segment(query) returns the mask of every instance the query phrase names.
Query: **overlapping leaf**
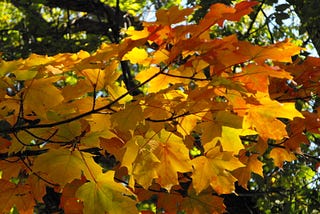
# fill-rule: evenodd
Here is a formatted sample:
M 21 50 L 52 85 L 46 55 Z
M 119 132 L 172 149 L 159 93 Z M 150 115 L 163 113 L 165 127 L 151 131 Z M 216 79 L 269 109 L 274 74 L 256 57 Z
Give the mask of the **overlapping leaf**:
M 95 180 L 84 184 L 76 191 L 76 196 L 83 201 L 84 209 L 84 213 L 94 213 L 103 214 L 107 212 L 111 214 L 116 213 L 122 213 L 125 209 L 127 213 L 137 213 L 137 209 L 135 205 L 135 200 L 134 200 L 128 196 L 134 196 L 130 191 L 121 184 L 114 181 L 114 171 L 109 171 L 104 174 L 100 174 Z

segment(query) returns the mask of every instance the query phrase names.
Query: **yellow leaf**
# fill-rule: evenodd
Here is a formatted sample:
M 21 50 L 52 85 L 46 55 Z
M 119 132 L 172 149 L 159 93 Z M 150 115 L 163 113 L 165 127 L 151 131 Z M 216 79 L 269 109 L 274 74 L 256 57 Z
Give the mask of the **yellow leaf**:
M 134 163 L 133 164 L 133 173 L 132 173 L 138 184 L 142 185 L 146 190 L 152 183 L 153 179 L 158 177 L 157 170 L 156 170 L 159 166 L 161 164 L 160 161 L 152 152 L 145 149 L 142 149 L 139 153 Z
M 114 171 L 109 171 L 97 177 L 96 182 L 88 182 L 83 185 L 77 190 L 76 195 L 79 199 L 83 201 L 84 209 L 84 213 L 87 214 L 95 213 L 96 214 L 103 214 L 107 213 L 114 214 L 114 213 L 119 214 L 124 212 L 127 213 L 139 213 L 135 205 L 137 203 L 131 197 L 135 196 L 122 184 L 114 182 Z
M 39 79 L 31 80 L 27 82 L 26 81 L 26 85 L 24 101 L 25 112 L 32 113 L 30 112 L 35 112 L 38 116 L 42 118 L 47 118 L 46 114 L 48 110 L 55 106 L 59 105 L 64 99 L 60 91 L 53 84 L 53 82 L 57 81 L 59 77 L 52 77 L 54 78 Z
M 148 67 L 150 68 L 141 71 L 136 77 L 137 80 L 141 82 L 143 82 L 152 77 L 153 76 L 157 75 L 157 76 L 149 81 L 148 86 L 148 92 L 151 93 L 160 91 L 161 89 L 165 89 L 169 87 L 170 84 L 180 83 L 181 81 L 179 78 L 173 77 L 168 76 L 164 74 L 162 74 L 156 75 L 161 72 L 159 67 Z
M 143 49 L 135 47 L 131 51 L 124 55 L 123 60 L 130 60 L 131 63 L 134 64 L 138 63 L 139 64 L 147 65 L 149 63 L 145 60 L 148 58 L 148 53 Z
M 126 93 L 127 93 L 127 89 L 121 85 L 114 84 L 112 85 L 107 85 L 106 89 L 110 95 L 110 97 L 113 101 L 114 100 L 123 95 Z M 120 104 L 125 104 L 127 102 L 131 101 L 132 98 L 133 97 L 128 94 L 128 95 L 124 97 L 124 98 L 119 101 Z
M 134 27 L 132 26 L 130 26 L 126 32 L 125 30 L 126 34 L 131 35 L 128 37 L 132 40 L 137 40 L 141 39 L 146 38 L 149 36 L 149 32 L 147 28 L 145 28 L 142 30 L 134 30 Z
M 1 59 L 0 62 L 0 77 L 2 77 L 9 73 L 11 73 L 19 69 L 22 65 L 21 61 L 8 61 L 8 62 Z
M 157 183 L 168 190 L 174 185 L 178 184 L 178 172 L 188 172 L 192 171 L 189 155 L 189 151 L 184 144 L 181 138 L 169 132 L 163 130 L 157 135 L 152 132 L 147 133 L 145 139 L 139 137 L 136 141 L 130 141 L 128 145 L 129 147 L 125 155 L 131 159 L 126 165 L 130 170 L 131 166 L 130 162 L 136 157 L 135 161 L 133 161 L 133 175 L 139 184 L 146 188 L 149 187 L 155 177 Z M 140 145 L 138 149 L 136 143 Z M 137 150 L 140 152 L 137 154 Z M 128 153 L 130 151 L 133 153 Z
M 96 176 L 102 173 L 102 169 L 99 165 L 94 162 L 92 155 L 91 155 L 77 151 L 73 151 L 58 149 L 50 149 L 48 152 L 38 156 L 35 161 L 32 169 L 35 172 L 40 172 L 46 174 L 49 179 L 53 182 L 58 184 L 62 186 L 73 181 L 75 179 L 80 179 L 83 173 L 88 180 L 94 180 Z
M 99 147 L 100 145 L 100 137 L 102 138 L 111 139 L 112 137 L 116 137 L 116 136 L 111 130 L 111 116 L 107 114 L 93 114 L 86 120 L 89 122 L 90 126 L 90 132 L 86 133 L 86 135 L 85 136 L 81 138 L 81 144 L 86 146 L 89 147 Z
M 270 159 L 271 157 L 274 161 L 275 166 L 282 168 L 284 160 L 290 162 L 294 160 L 296 160 L 296 158 L 294 154 L 290 152 L 283 148 L 273 148 L 270 153 Z
M 233 154 L 238 154 L 241 149 L 244 149 L 244 147 L 240 138 L 240 136 L 252 135 L 257 134 L 255 131 L 247 129 L 248 130 L 242 129 L 237 129 L 226 126 L 222 126 L 222 132 L 221 137 L 215 138 L 220 140 L 223 150 L 224 151 L 231 151 L 235 153 Z
M 123 131 L 134 130 L 136 126 L 139 122 L 143 121 L 144 117 L 143 114 L 142 109 L 138 102 L 131 102 L 133 103 L 128 103 L 126 104 L 124 109 L 116 113 L 115 113 L 111 116 L 111 120 L 113 127 L 117 127 L 119 129 Z
M 143 82 L 145 81 L 154 75 L 160 72 L 160 68 L 158 67 L 150 67 L 148 68 L 143 70 L 139 72 L 136 76 L 136 80 L 141 81 L 139 82 Z
M 216 146 L 212 143 L 208 143 L 204 145 L 205 149 L 205 156 L 200 156 L 195 158 L 191 161 L 194 168 L 193 175 L 192 174 L 193 182 L 193 186 L 198 194 L 205 189 L 210 185 L 218 194 L 226 194 L 230 193 L 234 191 L 234 183 L 237 179 L 228 171 L 231 171 L 244 166 L 238 159 L 233 156 L 233 152 L 222 152 L 220 146 Z
M 142 136 L 136 136 L 131 139 L 131 140 L 127 142 L 125 146 L 126 150 L 122 160 L 121 162 L 121 166 L 125 166 L 127 168 L 129 176 L 131 174 L 129 182 L 129 187 L 134 188 L 134 182 L 132 174 L 133 170 L 133 163 L 136 159 L 139 151 L 139 146 L 137 142 L 138 140 L 143 141 L 143 140 Z
M 169 132 L 162 130 L 160 134 L 160 141 L 157 147 L 154 151 L 154 153 L 160 161 L 160 165 L 156 169 L 158 176 L 156 179 L 157 183 L 158 183 L 169 191 L 173 185 L 179 185 L 177 172 L 191 172 L 192 170 L 191 163 L 190 165 L 189 151 L 184 144 L 181 138 Z
M 190 135 L 190 134 L 197 124 L 197 123 L 199 120 L 200 119 L 199 116 L 195 115 L 187 115 L 177 120 L 179 124 L 177 127 L 177 131 L 183 135 L 183 136 Z

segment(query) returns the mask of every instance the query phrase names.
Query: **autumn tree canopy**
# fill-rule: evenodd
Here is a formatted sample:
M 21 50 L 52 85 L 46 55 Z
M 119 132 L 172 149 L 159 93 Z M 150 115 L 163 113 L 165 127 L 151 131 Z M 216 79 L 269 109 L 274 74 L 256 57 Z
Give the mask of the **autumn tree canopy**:
M 177 6 L 159 10 L 156 14 L 156 21 L 137 24 L 125 30 L 120 30 L 120 18 L 111 27 L 110 41 L 102 44 L 96 51 L 90 52 L 82 50 L 75 53 L 60 53 L 52 56 L 32 54 L 26 58 L 9 61 L 1 60 L 0 67 L 0 141 L 0 165 L 1 173 L 0 186 L 1 212 L 8 213 L 13 208 L 22 213 L 32 213 L 41 204 L 49 204 L 48 196 L 58 195 L 58 208 L 67 213 L 129 213 L 162 211 L 166 213 L 224 213 L 227 209 L 228 196 L 235 192 L 238 187 L 249 191 L 248 182 L 265 178 L 265 170 L 284 169 L 286 162 L 296 161 L 301 157 L 310 157 L 314 162 L 309 167 L 316 167 L 319 159 L 304 152 L 303 148 L 308 146 L 312 137 L 315 144 L 319 131 L 319 118 L 315 103 L 316 96 L 319 92 L 319 58 L 298 56 L 305 50 L 288 39 L 264 46 L 240 39 L 236 34 L 213 36 L 212 28 L 223 28 L 227 22 L 236 23 L 262 4 L 254 1 L 242 1 L 234 5 L 214 4 L 199 22 L 190 21 L 190 17 L 198 7 L 181 9 Z M 114 13 L 120 17 L 121 11 L 115 8 Z M 275 183 L 276 175 L 270 179 Z

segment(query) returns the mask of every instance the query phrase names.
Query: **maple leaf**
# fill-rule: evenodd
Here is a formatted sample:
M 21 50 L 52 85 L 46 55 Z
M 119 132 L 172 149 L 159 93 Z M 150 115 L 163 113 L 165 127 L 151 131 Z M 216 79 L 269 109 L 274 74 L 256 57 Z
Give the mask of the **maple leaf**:
M 33 173 L 28 176 L 26 184 L 27 183 L 30 187 L 30 192 L 31 192 L 34 199 L 38 202 L 43 202 L 43 198 L 46 193 L 46 187 L 49 185 L 45 181 L 39 178 L 39 176 Z
M 238 154 L 241 149 L 244 149 L 244 147 L 241 141 L 240 136 L 252 135 L 256 134 L 256 132 L 252 130 L 246 129 L 248 130 L 242 129 L 237 129 L 226 126 L 222 126 L 222 132 L 221 137 L 218 137 L 213 140 L 219 140 L 223 149 L 223 151 L 232 151 L 236 154 Z
M 148 65 L 148 61 L 145 60 L 148 59 L 148 54 L 144 49 L 140 49 L 135 47 L 125 55 L 124 54 L 123 60 L 130 60 L 130 62 L 134 64 L 138 63 L 144 65 Z
M 299 52 L 303 49 L 291 43 L 290 44 L 290 40 L 285 40 L 285 41 L 277 43 L 276 44 L 264 47 L 251 45 L 250 43 L 246 42 L 239 42 L 240 53 L 243 55 L 247 56 L 251 59 L 256 61 L 257 63 L 262 64 L 268 59 L 280 62 L 292 62 L 292 58 L 290 58 L 294 55 L 299 54 Z
M 161 186 L 157 184 L 152 184 L 154 185 L 150 186 L 149 190 L 147 189 L 137 188 L 135 192 L 138 197 L 140 201 L 147 201 L 151 199 L 156 202 L 156 207 L 159 208 L 163 209 L 165 213 L 177 213 L 179 210 L 179 206 L 184 198 L 179 194 L 169 194 L 165 192 L 161 192 Z
M 182 82 L 179 79 L 165 75 L 166 74 L 161 74 L 160 69 L 161 68 L 155 67 L 150 67 L 146 69 L 141 71 L 136 77 L 137 80 L 141 82 L 143 82 L 153 77 L 157 77 L 152 79 L 148 82 L 148 92 L 150 92 L 151 93 L 160 91 L 161 89 L 165 89 L 169 87 L 170 84 L 178 83 Z
M 184 198 L 181 204 L 181 210 L 186 212 L 187 213 L 191 213 L 198 214 L 207 213 L 216 214 L 223 213 L 226 211 L 225 206 L 223 203 L 223 198 L 216 196 L 213 195 L 211 191 L 204 191 L 199 194 L 195 194 L 197 193 L 192 189 L 188 191 L 188 197 Z
M 274 163 L 276 167 L 282 168 L 284 160 L 290 162 L 297 159 L 296 158 L 295 155 L 289 151 L 285 150 L 287 149 L 279 148 L 273 148 L 271 151 L 269 156 L 274 160 Z
M 27 213 L 33 213 L 33 208 L 35 205 L 35 201 L 34 201 L 30 191 L 30 185 L 16 184 L 3 179 L 0 179 L 0 201 L 3 203 L 0 203 L 0 212 L 5 213 L 9 213 L 12 207 L 15 206 L 19 211 Z
M 157 145 L 153 152 L 159 160 L 161 164 L 158 165 L 156 169 L 158 176 L 156 180 L 160 185 L 168 190 L 174 185 L 178 185 L 178 177 L 177 172 L 188 172 L 192 171 L 192 167 L 191 167 L 189 155 L 189 151 L 183 143 L 182 139 L 171 133 L 162 130 L 159 135 L 160 139 L 159 138 L 160 142 L 153 142 Z
M 25 111 L 30 113 L 34 112 L 40 117 L 46 119 L 47 117 L 46 112 L 51 108 L 58 105 L 60 103 L 64 100 L 64 98 L 61 94 L 60 90 L 57 89 L 53 84 L 53 82 L 57 81 L 60 77 L 51 77 L 53 78 L 40 79 L 36 79 L 28 81 L 27 80 L 25 85 L 26 89 L 25 93 L 24 100 Z
M 235 75 L 234 79 L 235 79 L 245 84 L 247 89 L 251 91 L 258 91 L 266 93 L 268 93 L 269 79 L 269 77 L 283 78 L 288 79 L 292 79 L 292 76 L 286 71 L 277 67 L 263 66 L 255 64 L 249 64 L 249 65 L 242 68 L 242 72 L 238 74 Z
M 1 179 L 10 180 L 11 178 L 15 178 L 18 177 L 19 174 L 21 170 L 22 170 L 26 167 L 19 161 L 17 163 L 15 158 L 10 158 L 5 160 L 1 160 L 0 163 L 0 167 L 1 175 Z
M 231 171 L 244 166 L 238 159 L 233 156 L 233 152 L 225 152 L 221 151 L 221 146 L 215 146 L 216 143 L 208 143 L 204 145 L 205 152 L 205 156 L 199 156 L 191 160 L 194 169 L 192 177 L 193 179 L 193 186 L 198 194 L 199 193 L 210 185 L 218 194 L 224 194 L 231 193 L 234 189 L 234 183 L 237 179 L 229 172 Z
M 251 177 L 251 173 L 253 172 L 263 177 L 263 164 L 262 162 L 258 160 L 258 156 L 257 154 L 253 154 L 249 156 L 247 156 L 247 151 L 243 150 L 241 151 L 239 160 L 244 164 L 245 164 L 245 167 L 242 167 L 234 170 L 232 173 L 238 180 L 238 184 L 247 189 L 247 184 Z
M 295 117 L 299 117 L 303 118 L 303 116 L 300 112 L 296 110 L 294 103 L 280 103 L 276 101 L 270 100 L 267 95 L 258 93 L 256 95 L 261 104 L 262 105 L 250 105 L 247 111 L 247 115 L 244 118 L 243 124 L 244 128 L 248 128 L 252 127 L 256 129 L 260 136 L 265 139 L 270 138 L 277 140 L 280 140 L 288 135 L 285 128 L 285 124 L 278 120 L 277 118 L 286 118 L 291 120 Z M 274 129 L 275 126 L 278 129 Z
M 66 214 L 70 213 L 81 213 L 83 210 L 83 205 L 78 199 L 75 195 L 77 190 L 81 186 L 86 182 L 84 181 L 79 179 L 75 179 L 70 183 L 66 184 L 66 185 L 63 189 L 60 201 L 60 205 L 63 209 Z
M 138 102 L 131 102 L 133 103 L 128 103 L 126 104 L 124 109 L 116 113 L 111 116 L 111 120 L 113 127 L 117 127 L 119 129 L 123 131 L 134 130 L 134 129 L 139 122 L 140 122 L 144 119 L 142 109 Z
M 88 120 L 90 127 L 90 132 L 89 132 L 83 137 L 80 140 L 82 144 L 88 147 L 100 147 L 100 138 L 110 139 L 114 137 L 118 137 L 111 131 L 111 116 L 106 114 L 96 114 L 89 116 L 91 117 L 86 119 L 87 122 Z
M 60 149 L 51 149 L 46 153 L 38 156 L 35 160 L 34 164 L 32 168 L 34 172 L 40 172 L 46 174 L 50 180 L 62 186 L 73 181 L 75 179 L 80 179 L 82 174 L 84 174 L 88 180 L 94 180 L 96 175 L 98 175 L 102 172 L 102 168 L 97 164 L 96 164 L 92 158 L 92 155 L 85 154 L 78 151 L 72 151 Z
M 84 209 L 84 213 L 92 213 L 103 214 L 107 212 L 111 214 L 116 213 L 123 213 L 124 209 L 128 213 L 137 213 L 136 202 L 131 198 L 135 195 L 121 184 L 114 181 L 114 171 L 109 171 L 104 174 L 101 174 L 97 177 L 95 182 L 88 182 L 79 187 L 79 188 L 76 192 L 76 197 L 83 201 Z
M 157 136 L 151 133 L 147 133 L 152 137 L 146 141 L 141 137 L 137 137 L 126 144 L 126 152 L 123 161 L 129 172 L 129 174 L 132 174 L 139 184 L 145 187 L 149 187 L 154 177 L 157 183 L 168 190 L 170 190 L 172 186 L 178 184 L 178 172 L 188 172 L 192 170 L 189 155 L 189 151 L 183 143 L 181 138 L 171 133 L 164 130 L 162 130 Z M 148 145 L 149 148 L 144 147 Z M 179 153 L 179 156 L 175 155 Z
M 161 9 L 157 11 L 156 15 L 157 19 L 157 23 L 161 24 L 162 25 L 169 25 L 181 22 L 185 20 L 187 15 L 188 16 L 195 10 L 192 8 L 188 8 L 181 10 L 179 10 L 178 6 L 172 6 L 169 10 Z

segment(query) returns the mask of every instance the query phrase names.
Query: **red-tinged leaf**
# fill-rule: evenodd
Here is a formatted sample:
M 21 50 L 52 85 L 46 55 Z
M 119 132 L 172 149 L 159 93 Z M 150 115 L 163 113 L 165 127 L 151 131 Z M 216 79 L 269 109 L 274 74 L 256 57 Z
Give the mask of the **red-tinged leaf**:
M 1 160 L 0 163 L 0 171 L 2 172 L 1 175 L 1 179 L 9 180 L 12 178 L 17 178 L 20 172 L 21 171 L 25 169 L 25 165 L 18 160 L 20 159 L 14 158 L 8 158 L 4 160 Z
M 224 20 L 224 16 L 235 13 L 236 10 L 233 8 L 229 6 L 224 5 L 226 4 L 216 3 L 218 4 L 214 4 L 211 6 L 209 11 L 204 18 L 200 21 L 199 26 L 200 29 L 207 29 L 213 25 L 217 23 L 221 26 Z M 198 34 L 196 33 L 196 35 L 200 35 Z
M 186 212 L 186 213 L 201 214 L 205 213 L 216 214 L 225 213 L 226 209 L 226 208 L 223 202 L 223 198 L 213 195 L 211 191 L 204 191 L 199 194 L 196 194 L 195 190 L 191 190 L 188 192 L 188 196 L 183 199 L 180 210 Z
M 290 126 L 288 127 L 289 139 L 287 139 L 284 143 L 284 145 L 288 150 L 293 151 L 300 153 L 301 153 L 301 147 L 300 149 L 301 144 L 309 144 L 309 141 L 305 133 L 305 132 L 320 133 L 320 118 L 319 111 L 320 109 L 318 107 L 317 112 L 319 113 L 311 113 L 307 111 L 303 112 L 303 114 L 304 118 L 295 118 L 291 123 L 290 121 Z
M 123 155 L 123 150 L 120 149 L 126 144 L 122 140 L 116 137 L 111 137 L 113 138 L 109 139 L 100 138 L 100 144 L 102 149 L 115 156 L 117 160 L 121 160 Z
M 179 206 L 182 202 L 183 198 L 180 194 L 169 194 L 165 192 L 161 192 L 161 188 L 159 185 L 155 184 L 151 186 L 150 186 L 149 190 L 145 189 L 137 188 L 135 193 L 136 193 L 140 201 L 150 200 L 151 198 L 156 199 L 155 203 L 157 208 L 161 208 L 166 213 L 177 213 L 179 210 Z
M 268 93 L 269 79 L 269 77 L 281 78 L 286 79 L 292 79 L 292 76 L 286 71 L 277 67 L 272 67 L 264 65 L 263 66 L 255 64 L 248 64 L 250 65 L 244 67 L 240 73 L 235 75 L 234 79 L 240 81 L 240 82 L 245 84 L 246 88 L 250 91 L 259 91 L 264 93 Z
M 35 175 L 34 173 L 29 175 L 26 183 L 30 186 L 30 190 L 34 199 L 38 202 L 43 202 L 43 198 L 46 194 L 46 188 L 48 185 L 48 183 L 47 183 L 38 176 L 40 175 Z
M 79 187 L 83 185 L 86 182 L 78 179 L 77 179 L 66 185 L 63 189 L 60 201 L 60 205 L 63 209 L 66 214 L 82 213 L 83 207 L 83 205 L 75 195 Z
M 0 137 L 0 151 L 5 152 L 6 152 L 11 144 L 12 143 L 8 140 L 2 137 Z
M 281 148 L 273 148 L 270 153 L 270 159 L 271 157 L 274 161 L 275 166 L 282 168 L 284 160 L 285 161 L 290 162 L 294 160 L 296 160 L 296 158 L 294 154 L 290 152 L 285 149 Z
M 20 211 L 23 213 L 29 213 L 29 214 L 33 213 L 33 207 L 35 206 L 35 202 L 33 197 L 31 194 L 29 185 L 15 184 L 3 179 L 0 179 L 0 212 L 3 213 L 10 213 L 11 208 L 14 206 Z

